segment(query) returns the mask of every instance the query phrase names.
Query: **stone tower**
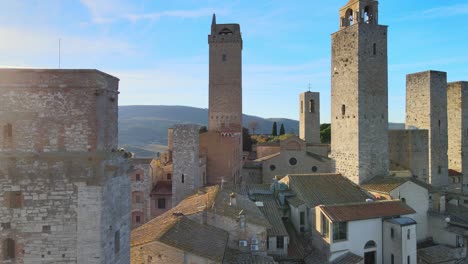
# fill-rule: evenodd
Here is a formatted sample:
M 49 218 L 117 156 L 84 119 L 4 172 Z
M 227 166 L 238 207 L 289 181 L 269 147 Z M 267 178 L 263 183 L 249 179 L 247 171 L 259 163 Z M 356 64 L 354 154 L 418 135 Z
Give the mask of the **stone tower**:
M 455 170 L 463 174 L 463 192 L 468 193 L 468 135 L 468 82 L 458 82 L 448 83 L 447 95 L 448 137 L 448 158 L 449 162 L 448 168 Z
M 209 49 L 209 119 L 208 130 L 213 131 L 222 131 L 227 130 L 237 132 L 242 132 L 242 39 L 239 24 L 217 24 L 215 15 L 213 15 L 211 29 L 211 33 L 208 37 Z
M 129 154 L 124 151 L 117 151 L 118 79 L 102 72 L 94 70 L 46 70 L 24 69 L 1 69 L 0 74 L 0 127 L 4 133 L 0 133 L 0 200 L 1 246 L 0 259 L 2 263 L 114 263 L 123 264 L 130 262 L 130 182 L 127 175 Z
M 429 164 L 427 176 L 423 175 L 423 179 L 432 185 L 437 186 L 443 186 L 448 184 L 448 163 L 447 152 L 448 148 L 447 129 L 447 77 L 446 72 L 429 71 L 406 75 L 406 129 L 427 129 L 429 140 L 428 144 L 429 154 Z
M 200 143 L 202 152 L 207 158 L 207 182 L 209 185 L 218 184 L 223 181 L 240 183 L 240 172 L 242 164 L 242 46 L 243 44 L 239 24 L 217 24 L 215 15 L 214 14 L 211 26 L 211 33 L 208 37 L 209 49 L 209 111 L 208 132 L 204 133 L 200 135 Z
M 181 200 L 194 193 L 198 188 L 203 187 L 204 183 L 201 179 L 199 161 L 200 160 L 199 153 L 199 134 L 200 126 L 196 125 L 184 124 L 186 125 L 176 125 L 173 129 L 173 167 L 172 190 L 173 195 L 172 200 L 172 207 L 176 206 Z
M 350 0 L 340 11 L 340 30 L 332 35 L 332 88 L 331 95 L 332 107 L 331 124 L 332 128 L 331 151 L 335 171 L 342 174 L 358 184 L 366 181 L 377 175 L 387 175 L 389 170 L 388 151 L 388 87 L 387 38 L 387 26 L 378 25 L 378 1 L 370 0 Z
M 300 138 L 308 143 L 313 143 L 317 144 L 320 143 L 320 98 L 318 92 L 312 92 L 308 91 L 300 94 L 300 119 L 299 117 L 300 124 L 300 128 L 299 130 L 300 134 Z

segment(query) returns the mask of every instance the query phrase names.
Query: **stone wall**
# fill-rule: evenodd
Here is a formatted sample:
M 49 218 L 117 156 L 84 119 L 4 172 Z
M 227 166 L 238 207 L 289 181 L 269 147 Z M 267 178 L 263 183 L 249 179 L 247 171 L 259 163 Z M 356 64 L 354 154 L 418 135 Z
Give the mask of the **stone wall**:
M 15 263 L 129 263 L 130 184 L 127 175 L 126 152 L 117 152 L 117 111 L 118 79 L 96 70 L 63 70 L 1 69 L 0 74 L 0 126 L 5 130 L 0 136 L 0 218 L 2 225 L 0 240 L 2 247 L 7 238 L 14 239 Z M 0 256 L 2 263 L 12 263 L 4 257 Z M 114 239 L 118 230 L 119 240 Z
M 455 170 L 463 174 L 462 184 L 464 193 L 468 193 L 468 115 L 468 82 L 455 82 L 448 84 L 447 95 L 448 139 L 448 168 Z
M 412 174 L 420 180 L 427 181 L 428 175 L 428 130 L 424 129 L 420 130 L 389 130 L 389 157 L 391 170 L 410 170 Z
M 331 156 L 334 160 L 332 170 L 342 174 L 359 184 L 377 175 L 388 175 L 388 102 L 387 27 L 373 24 L 360 23 L 346 27 L 332 35 L 332 88 L 331 95 L 332 107 L 331 124 L 333 128 L 331 142 Z
M 203 187 L 204 183 L 201 180 L 199 161 L 199 132 L 200 126 L 196 125 L 176 125 L 173 130 L 173 166 L 172 189 L 173 198 L 172 199 L 172 207 L 176 206 L 183 199 L 197 191 L 199 187 Z
M 317 92 L 312 92 L 308 91 L 310 92 L 301 93 L 299 100 L 300 111 L 299 120 L 299 134 L 300 138 L 308 143 L 320 143 L 320 94 Z
M 131 213 L 132 211 L 132 228 L 136 227 L 143 224 L 151 219 L 151 200 L 150 195 L 152 188 L 153 184 L 152 180 L 152 176 L 154 168 L 151 165 L 153 159 L 132 159 L 132 168 L 129 174 L 129 178 L 131 182 L 132 204 Z M 136 195 L 140 195 L 140 199 L 136 199 Z M 137 216 L 139 216 L 139 220 L 138 222 Z
M 448 147 L 447 130 L 447 77 L 445 72 L 429 71 L 407 75 L 406 94 L 406 129 L 428 129 L 429 144 L 428 142 L 429 154 L 429 159 L 428 182 L 435 186 L 443 186 L 448 184 L 448 164 L 447 151 Z

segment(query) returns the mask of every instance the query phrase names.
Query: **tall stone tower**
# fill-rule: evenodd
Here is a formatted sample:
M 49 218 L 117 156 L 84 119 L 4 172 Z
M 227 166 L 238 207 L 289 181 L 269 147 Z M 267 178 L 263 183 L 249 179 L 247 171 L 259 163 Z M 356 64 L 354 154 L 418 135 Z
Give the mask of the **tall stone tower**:
M 468 135 L 468 82 L 458 82 L 448 83 L 447 95 L 448 137 L 448 168 L 455 170 L 463 174 L 463 180 L 462 184 L 464 193 L 468 193 Z
M 173 195 L 172 200 L 172 207 L 176 206 L 181 200 L 194 193 L 199 188 L 204 186 L 203 180 L 201 179 L 199 161 L 200 161 L 199 152 L 200 145 L 199 144 L 199 133 L 200 127 L 197 125 L 183 124 L 185 125 L 176 125 L 173 129 L 173 167 L 172 190 Z
M 468 193 L 468 134 L 468 82 L 456 82 L 448 83 L 447 93 L 448 139 L 448 168 L 459 172 L 463 174 L 463 179 L 462 184 L 464 193 Z
M 388 149 L 388 87 L 387 38 L 387 26 L 378 25 L 378 1 L 370 0 L 350 0 L 340 11 L 340 30 L 332 35 L 332 88 L 331 95 L 332 107 L 331 124 L 332 128 L 331 149 L 331 154 L 335 171 L 342 174 L 358 184 L 366 181 L 377 175 L 387 175 L 389 170 Z
M 299 102 L 300 106 L 300 117 L 299 119 L 300 123 L 300 127 L 299 131 L 300 135 L 300 138 L 308 143 L 320 143 L 320 97 L 318 92 L 312 92 L 308 91 L 300 94 Z
M 406 129 L 427 129 L 429 140 L 428 144 L 429 154 L 429 160 L 428 175 L 424 177 L 427 182 L 435 186 L 443 186 L 448 184 L 448 163 L 447 152 L 448 148 L 447 129 L 447 77 L 446 72 L 429 71 L 406 75 Z
M 239 24 L 216 24 L 216 15 L 213 15 L 211 29 L 211 33 L 208 37 L 209 49 L 209 119 L 208 130 L 213 131 L 221 131 L 226 130 L 238 132 L 242 132 L 242 39 Z
M 214 14 L 211 26 L 211 33 L 208 37 L 209 49 L 209 113 L 208 132 L 201 134 L 200 139 L 201 153 L 206 154 L 207 160 L 207 182 L 209 185 L 218 184 L 222 181 L 235 182 L 240 182 L 240 172 L 242 164 L 242 46 L 243 44 L 239 24 L 217 24 L 215 15 Z
M 0 136 L 0 221 L 1 225 L 0 242 L 3 249 L 0 253 L 0 263 L 80 263 L 93 264 L 110 263 L 122 264 L 130 262 L 130 181 L 127 175 L 129 154 L 123 151 L 116 151 L 118 144 L 118 79 L 102 72 L 94 70 L 47 70 L 25 69 L 1 69 L 0 74 L 0 128 L 4 129 Z

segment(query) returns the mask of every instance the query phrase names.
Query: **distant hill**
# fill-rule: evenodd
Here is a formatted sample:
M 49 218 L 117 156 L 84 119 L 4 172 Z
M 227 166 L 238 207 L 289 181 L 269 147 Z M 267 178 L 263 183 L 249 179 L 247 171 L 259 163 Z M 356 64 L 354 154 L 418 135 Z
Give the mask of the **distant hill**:
M 119 106 L 119 145 L 123 146 L 128 145 L 134 147 L 145 147 L 148 145 L 167 145 L 167 129 L 176 124 L 182 124 L 187 123 L 198 124 L 203 126 L 207 126 L 208 116 L 208 109 L 183 106 Z M 291 133 L 298 133 L 299 121 L 282 118 L 275 118 L 267 119 L 255 116 L 243 115 L 243 121 L 245 128 L 252 121 L 257 121 L 259 129 L 254 132 L 257 134 L 267 134 L 271 133 L 273 122 L 277 122 L 279 127 L 282 122 L 284 124 L 286 132 Z
M 207 126 L 208 116 L 208 109 L 183 106 L 119 106 L 119 145 L 136 154 L 137 157 L 148 157 L 155 156 L 157 152 L 163 152 L 167 143 L 167 129 L 177 124 L 184 124 L 189 123 Z M 295 120 L 283 118 L 262 118 L 257 116 L 243 115 L 243 119 L 244 127 L 248 127 L 248 124 L 252 121 L 256 121 L 259 128 L 254 132 L 257 134 L 270 134 L 272 129 L 273 122 L 277 121 L 279 130 L 280 123 L 284 124 L 286 133 L 291 133 L 298 134 L 299 122 Z M 396 123 L 389 123 L 389 129 L 404 129 L 404 124 Z

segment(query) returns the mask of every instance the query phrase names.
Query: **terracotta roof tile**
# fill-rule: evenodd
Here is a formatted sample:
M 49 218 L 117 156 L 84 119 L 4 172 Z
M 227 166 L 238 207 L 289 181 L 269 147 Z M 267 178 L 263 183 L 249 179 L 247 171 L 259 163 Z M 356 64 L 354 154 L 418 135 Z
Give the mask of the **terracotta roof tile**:
M 390 201 L 366 202 L 362 203 L 358 203 L 335 205 L 324 205 L 320 206 L 323 213 L 325 213 L 332 222 L 341 222 L 380 218 L 404 215 L 416 213 L 413 209 L 406 204 L 398 200 L 392 200 Z
M 368 191 L 372 191 L 389 194 L 393 190 L 406 183 L 410 181 L 426 189 L 430 192 L 434 190 L 434 187 L 417 179 L 410 177 L 398 177 L 389 176 L 385 177 L 375 177 L 369 181 L 361 185 L 362 188 Z
M 362 190 L 348 179 L 339 174 L 300 174 L 296 175 L 288 175 L 279 181 L 289 186 L 289 189 L 293 191 L 297 194 L 297 198 L 305 202 L 310 209 L 318 205 L 325 204 L 336 204 L 358 202 L 363 202 L 370 197 Z
M 189 219 L 185 216 L 181 216 L 173 227 L 166 232 L 160 239 L 160 241 L 166 244 L 197 255 L 202 256 L 217 261 L 222 261 L 229 234 L 224 230 L 208 225 L 199 223 Z

